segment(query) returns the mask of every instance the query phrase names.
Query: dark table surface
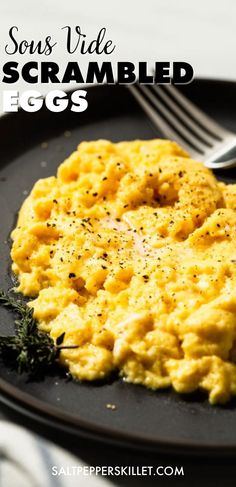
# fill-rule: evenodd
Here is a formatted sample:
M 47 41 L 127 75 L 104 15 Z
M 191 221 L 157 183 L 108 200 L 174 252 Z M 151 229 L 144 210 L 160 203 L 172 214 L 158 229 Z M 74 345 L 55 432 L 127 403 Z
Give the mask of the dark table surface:
M 166 486 L 179 486 L 186 487 L 213 486 L 232 487 L 236 485 L 236 463 L 234 457 L 228 458 L 214 457 L 186 456 L 175 454 L 167 454 L 141 451 L 128 449 L 104 444 L 97 442 L 76 437 L 63 433 L 57 433 L 56 436 L 54 430 L 42 425 L 31 419 L 27 418 L 4 405 L 0 403 L 0 419 L 4 419 L 25 427 L 30 431 L 37 433 L 42 437 L 51 440 L 79 458 L 90 465 L 107 465 L 111 466 L 132 465 L 136 466 L 151 465 L 155 467 L 160 466 L 183 466 L 184 472 L 184 476 L 156 477 L 140 477 L 136 476 L 130 477 L 115 477 L 109 479 L 114 486 L 136 486 L 143 485 L 148 487 L 149 485 Z

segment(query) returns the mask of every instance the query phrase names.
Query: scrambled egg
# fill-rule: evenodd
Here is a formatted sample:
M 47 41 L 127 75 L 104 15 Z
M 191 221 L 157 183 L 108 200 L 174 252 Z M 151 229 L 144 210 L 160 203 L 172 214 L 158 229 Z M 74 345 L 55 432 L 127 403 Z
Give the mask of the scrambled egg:
M 217 181 L 212 173 L 200 163 L 192 160 L 176 143 L 164 140 L 122 142 L 114 144 L 104 139 L 93 142 L 82 142 L 78 148 L 58 169 L 57 176 L 39 180 L 21 208 L 17 225 L 12 234 L 13 244 L 12 250 L 13 270 L 19 280 L 18 291 L 34 299 L 29 303 L 41 329 L 49 333 L 54 340 L 65 331 L 64 345 L 78 345 L 76 349 L 62 350 L 60 359 L 74 377 L 83 380 L 103 379 L 115 370 L 127 381 L 155 389 L 172 387 L 180 393 L 188 393 L 199 388 L 208 392 L 210 403 L 224 403 L 236 394 L 236 185 L 225 185 Z

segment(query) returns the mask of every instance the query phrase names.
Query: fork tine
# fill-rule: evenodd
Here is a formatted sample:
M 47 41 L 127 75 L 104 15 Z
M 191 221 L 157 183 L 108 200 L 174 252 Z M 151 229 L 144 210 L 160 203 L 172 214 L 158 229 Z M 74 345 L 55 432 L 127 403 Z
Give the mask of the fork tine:
M 158 95 L 164 102 L 174 113 L 185 125 L 189 129 L 194 133 L 196 137 L 197 137 L 209 147 L 212 147 L 215 142 L 215 137 L 211 135 L 201 128 L 194 120 L 194 119 L 189 116 L 176 102 L 174 98 L 170 96 L 169 92 L 165 90 L 166 85 L 164 84 L 162 85 L 154 85 L 153 90 L 157 92 Z
M 145 98 L 136 85 L 132 84 L 134 85 L 129 85 L 129 89 L 140 105 L 152 121 L 156 128 L 162 132 L 169 140 L 174 140 L 178 143 L 190 153 L 194 157 L 198 157 L 201 155 L 198 151 L 194 151 L 192 147 L 183 139 L 179 135 L 157 112 L 152 106 Z
M 161 113 L 168 121 L 177 131 L 183 139 L 185 139 L 190 146 L 191 146 L 201 154 L 204 154 L 207 148 L 205 144 L 198 139 L 188 130 L 185 127 L 173 114 L 170 110 L 163 105 L 162 101 L 157 98 L 156 94 L 152 92 L 150 87 L 146 85 L 140 85 L 140 90 L 148 97 L 151 102 Z
M 216 123 L 212 118 L 207 115 L 201 110 L 178 90 L 174 85 L 167 85 L 166 83 L 165 87 L 170 94 L 188 114 L 190 116 L 197 122 L 202 129 L 219 141 L 223 140 L 224 135 L 229 133 L 228 131 Z

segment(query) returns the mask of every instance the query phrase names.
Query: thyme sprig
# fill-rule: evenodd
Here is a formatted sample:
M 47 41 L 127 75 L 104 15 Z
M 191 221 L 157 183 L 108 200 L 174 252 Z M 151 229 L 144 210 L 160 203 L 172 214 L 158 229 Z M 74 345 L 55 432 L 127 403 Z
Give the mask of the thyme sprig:
M 20 300 L 1 290 L 0 291 L 0 306 L 3 306 L 13 311 L 19 316 L 15 321 L 16 334 L 9 336 L 0 336 L 0 354 L 6 362 L 14 366 L 19 373 L 26 372 L 31 376 L 39 373 L 43 373 L 55 364 L 62 349 L 79 348 L 76 346 L 63 346 L 65 331 L 58 337 L 55 344 L 51 336 L 38 329 L 36 320 L 33 315 L 34 310 Z

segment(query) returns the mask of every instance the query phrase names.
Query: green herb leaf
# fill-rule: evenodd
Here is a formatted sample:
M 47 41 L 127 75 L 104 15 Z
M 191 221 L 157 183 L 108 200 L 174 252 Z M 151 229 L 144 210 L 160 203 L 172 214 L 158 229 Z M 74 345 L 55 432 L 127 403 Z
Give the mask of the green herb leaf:
M 5 361 L 16 367 L 19 373 L 25 372 L 34 375 L 44 372 L 50 367 L 54 365 L 57 360 L 62 349 L 79 348 L 76 346 L 68 346 L 59 347 L 63 342 L 65 335 L 65 331 L 58 337 L 55 344 L 52 338 L 47 334 L 39 330 L 35 319 L 33 316 L 33 308 L 31 308 L 17 299 L 6 293 L 0 289 L 0 306 L 3 306 L 17 313 L 19 319 L 15 320 L 16 335 L 10 336 L 0 336 L 0 353 Z
M 63 332 L 56 340 L 56 345 L 59 346 L 62 344 L 65 336 L 65 332 Z

